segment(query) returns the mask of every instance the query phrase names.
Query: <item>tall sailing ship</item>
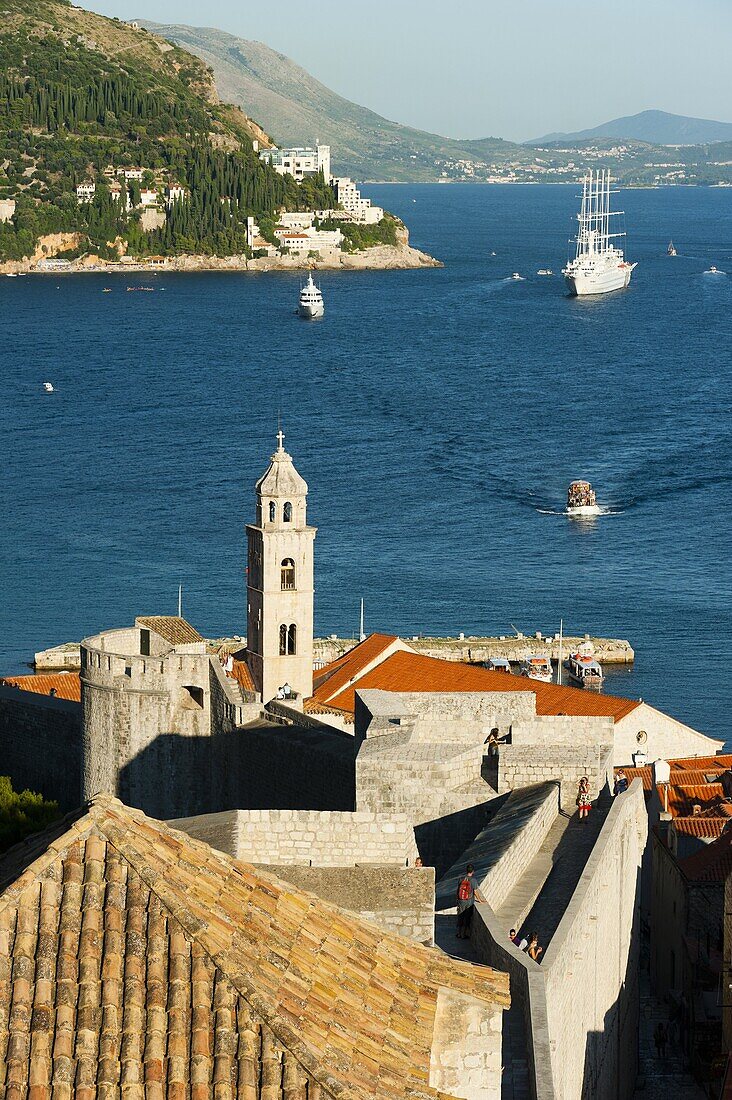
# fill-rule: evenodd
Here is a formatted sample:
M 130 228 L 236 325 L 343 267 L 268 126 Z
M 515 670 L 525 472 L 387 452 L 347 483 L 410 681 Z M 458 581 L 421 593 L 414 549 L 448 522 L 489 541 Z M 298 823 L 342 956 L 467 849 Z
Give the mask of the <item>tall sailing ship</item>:
M 576 255 L 562 271 L 571 293 L 578 296 L 603 294 L 627 287 L 636 264 L 627 262 L 622 249 L 615 242 L 624 237 L 626 233 L 614 230 L 612 220 L 624 212 L 610 210 L 611 184 L 610 170 L 601 169 L 596 171 L 591 170 L 583 181 L 582 203 L 578 219 L 578 231 L 576 237 Z

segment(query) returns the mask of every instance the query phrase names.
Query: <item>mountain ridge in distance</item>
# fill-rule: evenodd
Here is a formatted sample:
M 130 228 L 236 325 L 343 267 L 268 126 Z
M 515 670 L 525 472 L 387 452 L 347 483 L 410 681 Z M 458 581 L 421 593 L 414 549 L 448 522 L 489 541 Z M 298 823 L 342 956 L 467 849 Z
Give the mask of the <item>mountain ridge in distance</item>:
M 435 180 L 439 175 L 435 165 L 436 157 L 505 160 L 528 155 L 520 144 L 493 138 L 460 140 L 443 137 L 393 122 L 333 92 L 295 62 L 260 42 L 244 39 L 215 28 L 200 28 L 179 24 L 161 24 L 139 18 L 139 25 L 197 55 L 212 68 L 220 98 L 241 106 L 281 145 L 311 145 L 318 141 L 332 145 L 334 170 L 361 180 L 398 181 Z
M 551 133 L 524 143 L 529 146 L 570 141 L 584 141 L 596 138 L 609 138 L 631 140 L 657 145 L 697 145 L 732 140 L 732 123 L 672 114 L 664 111 L 652 109 L 614 119 L 592 128 L 568 133 Z

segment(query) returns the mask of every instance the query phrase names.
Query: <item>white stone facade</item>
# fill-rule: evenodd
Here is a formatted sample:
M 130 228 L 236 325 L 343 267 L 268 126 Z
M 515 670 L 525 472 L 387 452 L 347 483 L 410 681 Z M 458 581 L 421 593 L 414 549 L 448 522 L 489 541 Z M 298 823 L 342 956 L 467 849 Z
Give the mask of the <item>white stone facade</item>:
M 319 144 L 315 147 L 297 147 L 285 149 L 272 148 L 260 152 L 260 159 L 264 162 L 270 164 L 279 175 L 290 174 L 299 182 L 306 176 L 316 175 L 321 170 L 326 183 L 331 182 L 331 161 L 330 146 Z
M 79 204 L 90 203 L 94 198 L 96 190 L 96 184 L 92 181 L 84 181 L 77 185 L 76 190 L 77 200 Z
M 291 253 L 306 255 L 310 252 L 329 252 L 340 249 L 344 237 L 340 230 L 323 230 L 312 227 L 300 229 L 278 226 L 275 230 L 275 235 L 280 242 L 281 246 L 288 248 Z
M 362 197 L 354 181 L 347 177 L 335 177 L 332 182 L 337 203 L 356 221 L 367 224 L 374 224 L 382 220 L 384 213 L 383 209 L 372 205 L 370 200 Z
M 14 217 L 16 206 L 16 201 L 13 199 L 2 199 L 0 202 L 0 223 L 5 223 L 10 221 Z
M 265 703 L 275 698 L 287 684 L 300 702 L 312 694 L 313 676 L 314 543 L 316 529 L 307 525 L 307 484 L 295 469 L 291 456 L 283 448 L 284 435 L 279 432 L 277 449 L 272 456 L 269 468 L 257 484 L 257 523 L 247 525 L 248 551 L 248 605 L 247 655 L 257 691 Z

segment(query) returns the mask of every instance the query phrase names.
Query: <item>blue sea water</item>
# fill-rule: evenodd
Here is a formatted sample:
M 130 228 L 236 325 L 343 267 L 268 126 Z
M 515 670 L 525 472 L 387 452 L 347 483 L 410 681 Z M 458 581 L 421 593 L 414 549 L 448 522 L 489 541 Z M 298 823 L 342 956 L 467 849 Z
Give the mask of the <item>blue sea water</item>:
M 363 594 L 367 630 L 438 634 L 549 631 L 588 632 L 630 638 L 638 656 L 633 670 L 611 672 L 607 690 L 647 699 L 710 734 L 727 739 L 732 645 L 730 544 L 732 491 L 732 190 L 666 189 L 625 192 L 629 257 L 639 262 L 629 291 L 594 301 L 567 298 L 560 276 L 577 201 L 575 187 L 394 185 L 366 188 L 370 196 L 406 219 L 415 244 L 445 261 L 442 269 L 401 272 L 322 273 L 327 316 L 311 324 L 295 318 L 298 274 L 159 274 L 152 294 L 126 293 L 141 275 L 0 278 L 3 471 L 2 475 L 0 673 L 20 671 L 36 649 L 131 621 L 135 614 L 175 612 L 179 581 L 184 585 L 184 612 L 204 634 L 245 633 L 245 523 L 253 517 L 253 485 L 272 451 L 279 412 L 295 462 L 310 484 L 310 519 L 320 527 L 316 545 L 316 629 L 321 634 L 354 632 Z M 608 512 L 593 522 L 572 522 L 562 515 L 567 484 L 575 477 L 590 478 Z M 731 275 L 703 275 L 712 262 Z M 541 266 L 555 270 L 552 279 L 535 276 Z M 672 236 L 680 256 L 664 255 Z

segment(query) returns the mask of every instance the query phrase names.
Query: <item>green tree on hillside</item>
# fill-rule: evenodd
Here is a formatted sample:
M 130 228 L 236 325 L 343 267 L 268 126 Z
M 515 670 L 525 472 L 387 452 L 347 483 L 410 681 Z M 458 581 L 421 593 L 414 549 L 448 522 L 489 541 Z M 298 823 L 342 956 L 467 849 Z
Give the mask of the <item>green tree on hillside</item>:
M 59 807 L 56 802 L 44 800 L 41 795 L 25 789 L 19 793 L 14 791 L 9 777 L 0 775 L 0 854 L 29 835 L 44 829 L 60 817 Z

